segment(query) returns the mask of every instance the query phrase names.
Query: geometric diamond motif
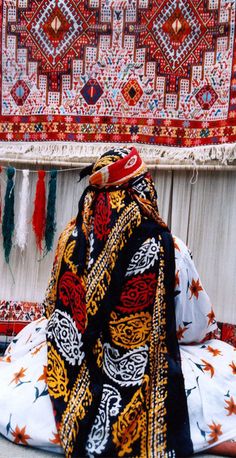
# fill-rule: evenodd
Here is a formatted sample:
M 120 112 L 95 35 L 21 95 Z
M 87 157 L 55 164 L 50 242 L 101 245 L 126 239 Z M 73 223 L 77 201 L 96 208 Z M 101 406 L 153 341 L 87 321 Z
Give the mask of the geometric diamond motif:
M 67 74 L 68 80 L 72 81 L 73 63 L 85 58 L 88 46 L 94 48 L 98 45 L 99 35 L 104 32 L 106 33 L 107 25 L 100 27 L 99 23 L 98 8 L 94 3 L 90 8 L 90 2 L 86 2 L 70 0 L 20 0 L 17 10 L 17 18 L 16 22 L 12 20 L 8 21 L 8 32 L 13 39 L 20 43 L 23 48 L 27 50 L 26 58 L 36 66 L 35 69 L 38 75 L 37 82 L 37 87 L 46 85 L 48 91 L 61 92 L 59 98 L 55 95 L 57 101 L 61 102 L 63 77 Z M 13 4 L 18 2 L 13 0 Z
M 215 52 L 217 44 L 216 36 L 222 35 L 222 44 L 224 48 L 223 40 L 226 30 L 226 26 L 219 27 L 219 19 L 215 12 L 202 0 L 198 2 L 191 0 L 149 0 L 147 10 L 140 3 L 134 11 L 132 21 L 126 19 L 125 32 L 127 42 L 133 40 L 137 51 L 135 55 L 140 64 L 143 59 L 150 65 L 150 72 L 161 77 L 165 77 L 165 93 L 177 93 L 180 88 L 182 78 L 189 80 L 192 78 L 192 69 L 194 65 L 199 65 L 198 72 L 200 72 L 200 66 L 204 65 L 205 61 L 205 53 L 209 51 Z M 187 81 L 182 83 L 187 85 Z
M 205 85 L 200 89 L 196 95 L 196 98 L 198 102 L 203 110 L 208 110 L 213 106 L 216 101 L 218 97 L 218 96 L 214 89 L 209 85 Z
M 129 106 L 135 106 L 143 94 L 143 91 L 139 84 L 137 80 L 133 79 L 131 79 L 125 84 L 121 91 L 124 98 Z
M 37 41 L 43 52 L 54 67 L 73 43 L 73 42 L 79 35 L 82 30 L 82 21 L 77 11 L 73 6 L 72 2 L 68 2 L 68 0 L 49 0 L 45 2 L 43 9 L 38 10 L 29 25 L 28 30 Z
M 96 103 L 103 93 L 103 90 L 98 82 L 94 79 L 89 79 L 87 82 L 80 91 L 85 100 L 88 105 L 95 105 Z
M 57 48 L 59 44 L 64 38 L 66 33 L 70 31 L 71 27 L 71 23 L 68 22 L 66 18 L 63 14 L 61 10 L 56 6 L 45 23 L 43 25 L 43 31 L 46 33 L 54 48 Z
M 173 70 L 176 70 L 188 56 L 189 56 L 200 40 L 202 40 L 207 29 L 206 28 L 200 16 L 196 13 L 196 9 L 194 9 L 190 6 L 190 2 L 186 2 L 185 0 L 171 0 L 162 8 L 161 8 L 154 21 L 153 28 L 153 35 L 157 43 L 162 49 L 163 54 Z
M 181 10 L 180 10 L 178 6 L 174 11 L 173 13 L 163 25 L 162 28 L 163 32 L 167 33 L 169 36 L 172 46 L 175 51 L 175 55 L 179 47 L 184 41 L 191 32 L 191 27 L 187 20 L 185 18 Z
M 11 95 L 18 107 L 19 106 L 23 106 L 30 92 L 30 90 L 26 83 L 22 80 L 18 80 L 14 85 L 11 90 Z

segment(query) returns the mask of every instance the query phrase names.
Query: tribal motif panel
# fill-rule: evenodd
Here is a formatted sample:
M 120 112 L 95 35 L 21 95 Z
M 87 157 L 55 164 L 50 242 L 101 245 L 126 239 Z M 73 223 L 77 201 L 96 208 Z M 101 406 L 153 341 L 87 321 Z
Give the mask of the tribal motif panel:
M 137 142 L 151 144 L 175 146 L 197 146 L 203 144 L 236 142 L 236 83 L 235 18 L 235 0 L 5 0 L 1 0 L 1 88 L 0 140 L 38 141 L 47 140 L 58 140 L 88 142 Z

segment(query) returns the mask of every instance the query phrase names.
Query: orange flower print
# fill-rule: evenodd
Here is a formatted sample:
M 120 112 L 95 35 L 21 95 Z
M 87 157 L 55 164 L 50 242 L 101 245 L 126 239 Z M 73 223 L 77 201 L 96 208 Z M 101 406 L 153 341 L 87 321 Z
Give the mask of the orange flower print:
M 179 274 L 179 270 L 178 270 L 175 275 L 175 287 L 179 286 L 180 284 Z
M 176 333 L 178 341 L 179 340 L 180 340 L 184 338 L 184 334 L 188 328 L 186 327 L 181 327 L 179 324 L 179 327 Z
M 221 351 L 212 347 L 209 345 L 208 345 L 207 349 L 214 357 L 217 356 L 222 355 Z
M 28 445 L 27 439 L 28 439 L 32 438 L 27 434 L 25 434 L 26 426 L 25 426 L 21 429 L 17 426 L 16 425 L 15 431 L 12 432 L 13 437 L 15 438 L 13 442 L 17 444 L 21 444 Z
M 211 430 L 211 434 L 210 432 L 209 434 L 211 438 L 208 442 L 210 444 L 211 444 L 217 441 L 219 436 L 223 434 L 221 429 L 222 425 L 220 424 L 216 424 L 213 420 L 211 425 L 208 425 Z
M 231 364 L 228 365 L 232 368 L 232 371 L 235 376 L 236 374 L 236 366 L 233 360 Z
M 192 282 L 189 288 L 190 288 L 191 294 L 190 299 L 194 296 L 195 296 L 197 300 L 199 296 L 199 292 L 202 291 L 203 291 L 203 289 L 200 283 L 200 282 L 199 278 L 196 282 L 193 278 L 192 281 Z
M 1 357 L 0 359 L 0 362 L 5 362 L 10 363 L 11 361 L 11 357 L 9 356 L 5 357 Z
M 37 346 L 35 350 L 31 353 L 33 355 L 31 356 L 35 356 L 38 352 L 39 353 L 42 348 L 43 348 L 44 344 L 40 344 L 42 345 Z
M 200 360 L 204 363 L 203 370 L 205 371 L 209 371 L 211 375 L 211 379 L 213 377 L 214 373 L 214 368 L 211 364 L 206 361 L 202 359 Z
M 208 326 L 213 323 L 215 319 L 215 315 L 212 307 L 211 309 L 211 313 L 210 311 L 208 315 L 207 313 L 208 321 Z
M 25 378 L 25 372 L 27 369 L 22 367 L 18 372 L 14 373 L 14 376 L 10 383 L 10 384 L 14 382 L 16 383 L 14 384 L 18 384 L 21 380 L 24 376 Z
M 233 414 L 235 414 L 236 416 L 236 405 L 232 396 L 231 396 L 229 401 L 226 401 L 225 399 L 226 404 L 228 404 L 228 407 L 225 407 L 226 411 L 227 409 L 229 413 L 226 415 L 229 416 Z
M 52 433 L 54 437 L 53 439 L 49 439 L 50 442 L 57 445 L 61 445 L 60 438 L 58 433 L 54 433 L 54 432 Z
M 47 366 L 44 365 L 43 368 L 43 374 L 39 377 L 37 381 L 45 381 L 46 384 L 47 382 Z

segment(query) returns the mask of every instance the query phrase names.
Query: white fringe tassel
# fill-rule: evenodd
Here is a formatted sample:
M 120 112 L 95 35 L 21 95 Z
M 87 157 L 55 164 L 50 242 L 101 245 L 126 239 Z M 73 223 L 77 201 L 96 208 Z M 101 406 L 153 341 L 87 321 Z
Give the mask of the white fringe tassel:
M 35 159 L 39 161 L 43 159 L 54 160 L 62 160 L 66 161 L 79 159 L 80 162 L 90 162 L 94 160 L 112 147 L 117 146 L 123 146 L 127 147 L 127 144 L 107 143 L 87 143 L 65 142 L 37 142 L 33 143 L 7 142 L 0 142 L 0 158 L 9 158 L 9 160 L 26 159 Z M 134 144 L 128 146 L 135 146 L 141 154 L 146 162 L 152 164 L 156 164 L 160 162 L 165 163 L 189 163 L 196 164 L 214 161 L 225 165 L 236 160 L 236 143 L 232 144 L 210 145 L 191 148 L 183 148 Z
M 23 173 L 23 177 L 21 189 L 20 194 L 20 202 L 16 232 L 16 244 L 21 250 L 23 252 L 26 246 L 28 232 L 27 215 L 27 210 L 29 202 L 29 170 L 23 170 L 22 173 Z

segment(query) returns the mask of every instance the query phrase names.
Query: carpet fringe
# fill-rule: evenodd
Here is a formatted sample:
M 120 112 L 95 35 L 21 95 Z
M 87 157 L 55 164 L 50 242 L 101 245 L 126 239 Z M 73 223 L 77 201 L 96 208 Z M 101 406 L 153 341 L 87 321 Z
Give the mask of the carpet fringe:
M 11 161 L 17 162 L 17 159 L 22 160 L 34 160 L 40 164 L 40 160 L 47 160 L 53 163 L 53 160 L 60 161 L 60 160 L 67 161 L 78 159 L 78 162 L 89 162 L 93 161 L 102 154 L 107 151 L 112 147 L 127 146 L 127 144 L 122 143 L 118 144 L 110 143 L 86 143 L 64 142 L 37 142 L 33 143 L 21 142 L 0 142 L 0 159 L 9 159 L 9 164 Z M 191 163 L 201 164 L 208 163 L 212 161 L 225 165 L 229 164 L 236 160 L 236 144 L 207 145 L 191 148 L 182 148 L 162 146 L 143 145 L 134 143 L 133 145 L 137 148 L 146 162 L 150 164 L 167 163 L 174 163 L 178 164 Z

